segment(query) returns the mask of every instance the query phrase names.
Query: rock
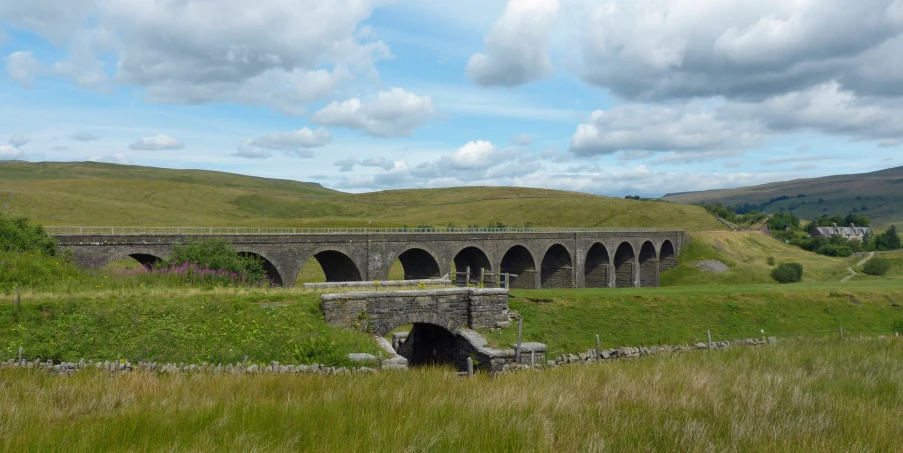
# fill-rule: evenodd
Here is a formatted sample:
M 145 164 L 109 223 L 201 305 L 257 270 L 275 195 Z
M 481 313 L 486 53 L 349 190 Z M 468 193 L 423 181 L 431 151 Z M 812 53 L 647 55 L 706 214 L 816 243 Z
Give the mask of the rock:
M 246 372 L 249 373 L 257 373 L 258 371 L 258 365 L 255 364 L 248 367 L 247 366 Z
M 371 354 L 365 353 L 351 353 L 347 357 L 353 362 L 373 362 L 377 361 L 377 357 Z

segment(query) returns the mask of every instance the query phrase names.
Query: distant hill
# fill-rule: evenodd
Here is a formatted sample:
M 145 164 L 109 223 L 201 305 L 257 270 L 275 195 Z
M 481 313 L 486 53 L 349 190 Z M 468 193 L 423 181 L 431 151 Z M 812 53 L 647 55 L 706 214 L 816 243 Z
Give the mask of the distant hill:
M 583 193 L 512 187 L 464 187 L 441 189 L 396 190 L 361 194 L 348 194 L 324 188 L 317 184 L 252 177 L 227 173 L 195 170 L 179 170 L 97 163 L 46 163 L 2 162 L 0 166 L 0 210 L 4 214 L 25 215 L 45 225 L 146 226 L 391 227 L 430 225 L 464 227 L 498 222 L 511 227 L 632 227 L 679 228 L 691 231 L 724 230 L 724 226 L 702 208 L 667 202 L 626 200 Z
M 903 166 L 869 173 L 794 180 L 741 188 L 670 194 L 663 196 L 664 200 L 689 204 L 712 203 L 719 202 L 725 205 L 756 205 L 761 212 L 773 213 L 783 210 L 790 210 L 802 218 L 809 219 L 826 214 L 830 216 L 857 212 L 870 218 L 874 226 L 880 228 L 893 224 L 903 224 Z

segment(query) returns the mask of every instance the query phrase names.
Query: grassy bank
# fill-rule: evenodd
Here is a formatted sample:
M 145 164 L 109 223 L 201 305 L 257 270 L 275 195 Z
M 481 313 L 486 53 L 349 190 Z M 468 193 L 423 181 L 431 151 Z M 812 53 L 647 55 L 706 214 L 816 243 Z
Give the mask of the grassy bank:
M 319 363 L 331 365 L 348 365 L 346 355 L 351 352 L 377 352 L 376 343 L 366 334 L 327 326 L 319 309 L 319 297 L 312 293 L 283 290 L 220 289 L 114 290 L 91 293 L 26 294 L 19 305 L 7 299 L 0 305 L 0 352 L 4 359 L 15 357 L 19 346 L 24 348 L 26 357 L 72 361 L 86 358 L 114 360 L 120 357 L 135 360 L 199 363 L 205 362 L 220 363 L 242 361 L 246 355 L 250 361 L 266 363 L 274 359 L 283 363 Z
M 476 451 L 825 451 L 894 451 L 899 448 L 900 420 L 903 416 L 903 340 L 799 342 L 707 353 L 673 354 L 634 360 L 468 380 L 441 369 L 330 378 L 302 375 L 233 376 L 82 373 L 64 378 L 37 372 L 3 371 L 0 376 L 0 450 L 7 451 Z
M 848 334 L 864 333 L 891 334 L 896 331 L 903 334 L 903 289 L 898 280 L 885 280 L 876 282 L 779 285 L 757 285 L 722 287 L 708 286 L 649 289 L 514 291 L 509 306 L 524 317 L 524 339 L 548 344 L 551 354 L 574 353 L 595 346 L 595 334 L 599 334 L 603 347 L 642 346 L 704 342 L 709 329 L 715 340 L 771 336 L 785 337 L 835 335 L 842 326 Z M 516 342 L 516 329 L 505 329 L 488 335 L 494 344 L 507 345 Z
M 835 282 L 849 274 L 845 269 L 855 260 L 851 258 L 837 258 L 820 255 L 779 241 L 762 232 L 753 232 L 707 232 L 690 234 L 690 243 L 682 248 L 678 268 L 662 274 L 661 282 L 662 286 L 694 285 L 742 285 L 774 282 L 770 276 L 773 266 L 768 264 L 768 257 L 774 258 L 776 263 L 787 262 L 794 262 L 802 264 L 804 268 L 803 282 Z M 719 260 L 730 268 L 727 272 L 719 273 L 706 272 L 695 267 L 697 263 L 704 260 Z

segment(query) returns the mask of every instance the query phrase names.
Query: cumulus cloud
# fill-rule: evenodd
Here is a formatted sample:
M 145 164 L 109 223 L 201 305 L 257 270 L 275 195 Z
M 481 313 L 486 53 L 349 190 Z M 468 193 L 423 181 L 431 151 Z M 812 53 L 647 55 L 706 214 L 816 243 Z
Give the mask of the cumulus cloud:
M 332 141 L 332 133 L 322 128 L 314 130 L 305 127 L 301 129 L 292 131 L 275 131 L 259 137 L 248 140 L 239 145 L 237 152 L 233 153 L 232 156 L 254 159 L 265 159 L 273 156 L 268 150 L 274 150 L 283 151 L 289 155 L 295 157 L 309 158 L 313 157 L 313 152 L 309 149 L 324 146 Z
M 903 17 L 899 0 L 865 0 L 853 3 L 842 0 L 803 1 L 765 0 L 750 2 L 742 0 L 706 1 L 684 0 L 612 0 L 584 4 L 586 9 L 577 15 L 583 38 L 584 79 L 625 98 L 647 100 L 718 96 L 742 99 L 765 98 L 833 81 L 859 94 L 903 94 L 903 63 L 898 57 L 903 51 Z
M 549 54 L 550 31 L 556 20 L 559 8 L 559 0 L 509 0 L 502 15 L 485 39 L 486 53 L 476 53 L 469 60 L 467 66 L 467 74 L 474 83 L 484 86 L 518 86 L 547 76 L 554 71 Z
M 271 153 L 259 147 L 254 146 L 249 143 L 249 141 L 247 141 L 238 145 L 237 151 L 231 155 L 235 157 L 239 157 L 251 159 L 266 159 L 272 157 Z
M 340 172 L 348 172 L 352 171 L 354 167 L 359 163 L 354 157 L 350 157 L 334 162 L 334 165 L 340 167 Z
M 533 142 L 533 138 L 530 134 L 524 133 L 518 135 L 511 138 L 511 143 L 516 145 L 523 146 L 530 146 Z
M 0 145 L 0 160 L 12 160 L 24 158 L 24 152 L 22 149 L 23 146 L 30 142 L 30 140 L 20 135 L 12 136 L 7 144 Z
M 374 157 L 372 158 L 367 158 L 360 162 L 360 165 L 366 167 L 377 167 L 385 169 L 383 170 L 388 170 L 394 167 L 394 162 L 386 159 L 382 157 Z
M 314 114 L 311 120 L 315 123 L 326 126 L 338 126 L 361 130 L 372 136 L 381 137 L 399 137 L 412 135 L 415 129 L 429 120 L 435 113 L 432 101 L 429 96 L 420 96 L 408 92 L 401 88 L 395 88 L 389 91 L 380 92 L 375 99 L 365 102 L 355 98 L 342 102 L 334 102 Z
M 619 151 L 691 152 L 741 149 L 758 144 L 762 137 L 757 124 L 747 121 L 726 121 L 719 118 L 714 112 L 692 105 L 668 106 L 649 106 L 629 104 L 614 107 L 607 111 L 598 110 L 593 112 L 588 123 L 579 125 L 571 140 L 570 150 L 578 156 L 602 155 L 613 154 Z
M 124 165 L 131 164 L 131 160 L 123 153 L 113 153 L 113 154 L 97 157 L 93 157 L 89 158 L 89 161 L 98 162 L 110 163 Z
M 30 139 L 20 135 L 16 135 L 11 137 L 9 141 L 9 145 L 19 148 L 23 147 L 25 145 L 31 141 Z
M 17 51 L 9 55 L 6 59 L 6 65 L 8 74 L 11 79 L 24 87 L 29 89 L 34 87 L 34 80 L 35 76 L 39 75 L 44 71 L 43 67 L 34 57 L 31 51 Z
M 352 0 L 288 2 L 284 0 L 261 0 L 250 3 L 240 0 L 200 1 L 67 0 L 64 4 L 53 0 L 0 2 L 0 21 L 10 22 L 13 27 L 32 31 L 67 47 L 69 52 L 55 67 L 56 72 L 72 77 L 82 85 L 102 84 L 109 75 L 117 83 L 142 87 L 151 101 L 178 103 L 236 102 L 270 106 L 290 114 L 304 113 L 304 103 L 330 96 L 340 84 L 359 75 L 370 76 L 376 73 L 374 61 L 391 56 L 390 49 L 370 33 L 362 32 L 360 25 L 383 0 Z M 105 69 L 103 59 L 115 59 L 110 75 Z
M 151 151 L 174 150 L 184 149 L 184 145 L 180 140 L 167 135 L 162 134 L 155 136 L 138 139 L 128 147 L 133 150 Z
M 82 132 L 70 135 L 69 137 L 73 140 L 84 142 L 94 141 L 99 140 L 99 137 L 91 133 L 87 132 Z

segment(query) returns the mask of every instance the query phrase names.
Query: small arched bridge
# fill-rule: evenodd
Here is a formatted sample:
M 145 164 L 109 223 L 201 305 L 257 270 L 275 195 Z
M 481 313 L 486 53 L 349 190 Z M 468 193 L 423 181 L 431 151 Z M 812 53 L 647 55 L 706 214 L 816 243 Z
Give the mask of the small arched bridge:
M 170 227 L 164 228 L 124 227 L 47 227 L 63 247 L 71 250 L 78 265 L 84 268 L 100 268 L 115 260 L 131 257 L 146 266 L 169 257 L 175 244 L 211 237 L 219 237 L 230 241 L 239 253 L 260 257 L 272 282 L 287 287 L 294 286 L 303 265 L 312 257 L 320 263 L 328 282 L 387 280 L 391 267 L 397 258 L 404 268 L 405 278 L 411 280 L 440 277 L 469 267 L 475 276 L 481 272 L 514 274 L 509 287 L 525 289 L 550 288 L 597 288 L 658 287 L 660 272 L 674 268 L 686 235 L 680 230 L 632 229 L 443 229 L 416 230 L 396 229 L 321 229 Z

